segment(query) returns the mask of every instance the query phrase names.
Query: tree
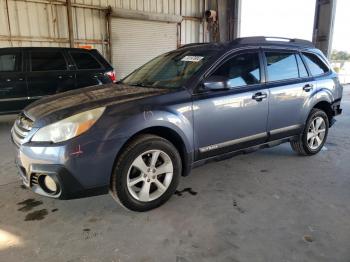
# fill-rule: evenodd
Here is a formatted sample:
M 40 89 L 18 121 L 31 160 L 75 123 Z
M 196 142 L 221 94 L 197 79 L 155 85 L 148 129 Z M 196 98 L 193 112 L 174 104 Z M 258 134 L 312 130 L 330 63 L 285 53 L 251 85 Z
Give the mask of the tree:
M 331 60 L 350 60 L 350 53 L 349 53 L 345 51 L 341 51 L 333 50 L 331 56 Z

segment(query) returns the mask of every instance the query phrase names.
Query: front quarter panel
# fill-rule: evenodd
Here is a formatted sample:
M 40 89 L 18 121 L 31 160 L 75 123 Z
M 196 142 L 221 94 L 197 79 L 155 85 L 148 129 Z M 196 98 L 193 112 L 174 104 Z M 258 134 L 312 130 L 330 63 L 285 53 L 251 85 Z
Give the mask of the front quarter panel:
M 163 127 L 171 129 L 180 135 L 186 147 L 187 154 L 188 153 L 192 152 L 193 144 L 192 110 L 192 105 L 191 96 L 187 90 L 182 90 L 147 98 L 141 100 L 116 106 L 112 108 L 108 108 L 102 121 L 99 125 L 99 129 L 104 129 L 103 141 L 119 139 L 125 142 L 131 138 L 131 137 L 145 129 L 155 127 Z

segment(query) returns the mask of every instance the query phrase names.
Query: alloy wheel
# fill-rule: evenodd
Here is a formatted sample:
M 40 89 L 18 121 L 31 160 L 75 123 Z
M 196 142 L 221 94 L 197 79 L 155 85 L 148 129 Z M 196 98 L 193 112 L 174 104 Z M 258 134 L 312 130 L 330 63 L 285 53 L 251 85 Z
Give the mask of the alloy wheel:
M 173 176 L 174 169 L 172 161 L 170 157 L 164 151 L 160 150 L 149 150 L 139 155 L 132 163 L 128 171 L 127 178 L 127 187 L 130 194 L 137 200 L 143 202 L 149 202 L 157 199 L 165 193 L 171 183 Z
M 313 150 L 317 150 L 322 144 L 324 140 L 325 136 L 326 128 L 326 124 L 323 118 L 318 116 L 313 119 L 309 127 L 307 135 L 307 141 L 309 148 Z

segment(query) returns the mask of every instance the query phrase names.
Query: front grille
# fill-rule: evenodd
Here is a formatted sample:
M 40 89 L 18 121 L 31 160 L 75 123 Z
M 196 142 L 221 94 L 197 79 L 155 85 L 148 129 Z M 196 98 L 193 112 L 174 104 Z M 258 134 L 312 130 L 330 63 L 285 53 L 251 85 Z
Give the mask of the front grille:
M 39 182 L 38 179 L 39 178 L 37 174 L 33 173 L 35 174 L 32 174 L 30 180 L 30 184 L 31 186 L 36 185 L 38 185 Z
M 28 134 L 32 128 L 33 122 L 33 121 L 23 114 L 20 114 L 16 120 L 13 126 L 12 131 L 12 137 L 15 144 L 19 146 L 20 145 L 21 145 Z

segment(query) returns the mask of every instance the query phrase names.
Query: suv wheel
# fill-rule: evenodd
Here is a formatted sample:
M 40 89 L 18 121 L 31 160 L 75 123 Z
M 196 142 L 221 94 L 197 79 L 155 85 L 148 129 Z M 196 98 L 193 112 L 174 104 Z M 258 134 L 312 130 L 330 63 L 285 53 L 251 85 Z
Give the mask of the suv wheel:
M 165 139 L 154 135 L 142 135 L 132 141 L 126 147 L 118 159 L 112 176 L 110 190 L 113 198 L 123 206 L 134 211 L 146 211 L 158 207 L 167 201 L 174 193 L 177 187 L 182 168 L 181 158 L 177 150 L 172 143 Z
M 327 138 L 329 125 L 328 115 L 323 111 L 319 109 L 312 109 L 312 110 L 309 116 L 303 133 L 297 141 L 291 141 L 291 145 L 294 151 L 295 151 L 301 155 L 313 155 L 319 152 L 322 148 Z

